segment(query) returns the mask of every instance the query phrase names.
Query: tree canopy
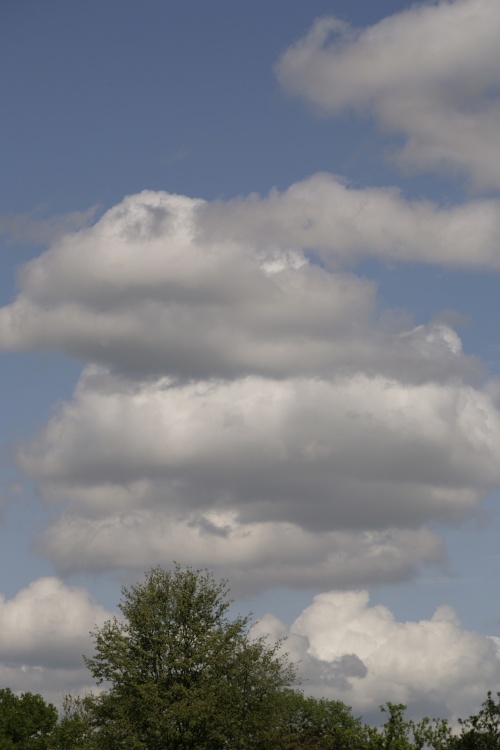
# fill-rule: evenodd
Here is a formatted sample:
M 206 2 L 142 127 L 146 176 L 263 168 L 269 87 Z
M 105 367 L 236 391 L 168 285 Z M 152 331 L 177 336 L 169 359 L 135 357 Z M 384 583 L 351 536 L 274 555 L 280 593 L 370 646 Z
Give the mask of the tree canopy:
M 453 750 L 498 750 L 500 747 L 500 693 L 497 693 L 497 702 L 493 699 L 491 691 L 489 691 L 486 699 L 483 703 L 478 713 L 465 719 L 458 719 L 461 726 L 461 734 L 455 741 Z
M 27 692 L 17 696 L 8 688 L 0 689 L 0 750 L 13 750 L 18 747 L 27 750 L 46 750 L 50 747 L 49 740 L 51 734 L 55 727 L 58 717 L 56 708 L 51 704 L 47 704 L 40 695 Z
M 226 582 L 216 582 L 210 572 L 176 567 L 172 573 L 159 568 L 150 569 L 142 583 L 123 589 L 120 609 L 124 618 L 115 618 L 94 631 L 95 656 L 84 660 L 98 683 L 108 683 L 110 688 L 95 699 L 95 721 L 102 746 L 135 748 L 151 750 L 229 747 L 233 748 L 266 747 L 279 723 L 278 709 L 281 692 L 295 682 L 295 670 L 279 652 L 280 644 L 268 644 L 265 638 L 252 638 L 248 617 L 227 618 L 230 602 Z

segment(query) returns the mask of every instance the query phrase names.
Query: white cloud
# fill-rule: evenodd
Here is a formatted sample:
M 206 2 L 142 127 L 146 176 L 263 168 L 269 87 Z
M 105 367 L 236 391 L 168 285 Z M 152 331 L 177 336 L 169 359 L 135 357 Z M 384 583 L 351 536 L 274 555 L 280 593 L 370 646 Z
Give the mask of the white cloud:
M 397 187 L 356 188 L 340 178 L 326 173 L 319 173 L 292 185 L 284 191 L 273 190 L 264 198 L 254 195 L 205 205 L 200 211 L 203 234 L 214 242 L 217 238 L 254 244 L 263 248 L 274 242 L 278 247 L 296 247 L 316 251 L 328 267 L 369 257 L 402 262 L 410 261 L 464 268 L 487 267 L 498 270 L 500 266 L 498 247 L 500 234 L 499 201 L 492 199 L 473 200 L 462 204 L 440 206 L 429 200 L 406 200 Z
M 95 226 L 68 235 L 20 271 L 18 300 L 0 311 L 0 339 L 6 348 L 53 347 L 100 365 L 87 365 L 71 402 L 60 403 L 43 431 L 19 450 L 19 465 L 47 502 L 61 503 L 39 546 L 63 570 L 114 568 L 118 563 L 137 567 L 191 555 L 211 568 L 216 554 L 222 566 L 252 568 L 255 588 L 279 581 L 277 558 L 263 549 L 274 549 L 289 560 L 278 538 L 295 539 L 294 549 L 312 550 L 302 569 L 288 561 L 281 571 L 284 580 L 300 585 L 354 585 L 403 579 L 416 573 L 419 564 L 443 561 L 439 540 L 424 528 L 429 521 L 456 522 L 471 513 L 500 479 L 495 450 L 500 435 L 499 416 L 494 400 L 477 386 L 477 364 L 464 355 L 457 332 L 438 320 L 416 326 L 406 320 L 386 324 L 378 317 L 375 285 L 339 268 L 358 253 L 469 264 L 474 257 L 494 266 L 492 250 L 499 220 L 492 201 L 443 210 L 426 203 L 408 204 L 394 190 L 352 190 L 330 176 L 318 175 L 281 193 L 211 204 L 183 196 L 149 192 L 128 198 L 105 214 Z M 311 251 L 322 258 L 322 263 L 309 260 Z M 356 559 L 348 552 L 362 550 Z
M 236 565 L 249 554 L 257 571 L 259 543 L 282 534 L 297 534 L 308 549 L 314 532 L 326 534 L 316 558 L 308 563 L 302 579 L 312 581 L 314 566 L 336 559 L 342 586 L 360 579 L 362 568 L 370 581 L 409 576 L 419 563 L 440 557 L 419 531 L 429 520 L 455 521 L 471 511 L 500 478 L 493 450 L 499 433 L 497 408 L 487 394 L 463 383 L 477 369 L 463 353 L 457 332 L 443 323 L 385 325 L 378 320 L 375 285 L 338 268 L 339 261 L 366 251 L 380 256 L 471 263 L 473 247 L 480 262 L 495 263 L 491 251 L 498 221 L 491 202 L 443 211 L 427 203 L 408 204 L 393 190 L 353 190 L 328 175 L 318 175 L 279 194 L 212 204 L 182 196 L 148 192 L 128 198 L 105 214 L 95 226 L 66 235 L 48 251 L 21 268 L 19 299 L 0 311 L 0 338 L 6 348 L 55 347 L 81 358 L 105 364 L 86 368 L 71 402 L 61 405 L 40 436 L 21 449 L 18 462 L 46 500 L 65 503 L 70 510 L 49 528 L 42 546 L 61 569 L 74 569 L 77 558 L 83 567 L 113 567 L 122 554 L 114 541 L 129 526 L 145 539 L 134 564 L 153 562 L 160 549 L 173 546 L 168 524 L 192 547 L 194 530 L 213 530 L 223 558 Z M 346 556 L 346 534 L 357 534 L 364 549 L 360 565 L 337 560 Z M 385 531 L 391 530 L 390 553 L 374 566 L 372 551 L 380 549 Z M 407 556 L 402 553 L 395 529 L 416 532 Z M 66 544 L 69 527 L 82 546 L 78 553 Z M 164 513 L 162 524 L 150 534 L 152 513 Z M 259 580 L 274 580 L 271 560 Z M 228 512 L 231 516 L 227 532 L 216 528 Z M 320 254 L 326 266 L 308 259 L 309 250 Z M 393 555 L 396 561 L 392 574 L 386 561 Z
M 474 365 L 460 353 L 456 334 L 436 337 L 433 324 L 415 329 L 404 320 L 392 330 L 377 322 L 376 288 L 372 282 L 336 268 L 334 271 L 307 259 L 311 250 L 331 269 L 341 260 L 351 262 L 357 255 L 497 267 L 500 221 L 496 202 L 477 202 L 445 210 L 426 203 L 408 203 L 393 190 L 353 190 L 324 174 L 294 185 L 286 193 L 211 204 L 180 196 L 148 192 L 128 198 L 105 214 L 95 226 L 64 237 L 49 250 L 21 268 L 18 299 L 0 310 L 0 345 L 5 349 L 56 348 L 86 361 L 101 362 L 118 370 L 139 375 L 169 374 L 180 378 L 235 377 L 252 373 L 279 378 L 299 374 L 324 374 L 340 369 L 368 369 L 405 379 L 448 378 L 469 372 Z
M 442 169 L 463 172 L 478 188 L 498 188 L 500 184 L 500 133 L 497 125 L 500 111 L 500 52 L 498 41 L 500 30 L 500 8 L 496 0 L 452 0 L 443 2 L 416 5 L 365 29 L 353 29 L 332 16 L 319 19 L 308 34 L 284 53 L 276 68 L 279 80 L 291 92 L 302 95 L 321 110 L 334 114 L 351 108 L 372 113 L 386 129 L 400 133 L 407 139 L 397 158 L 402 164 L 417 170 Z
M 406 386 L 389 379 L 361 375 L 331 380 L 303 379 L 274 381 L 252 377 L 230 382 L 199 382 L 176 386 L 166 379 L 141 383 L 121 379 L 90 367 L 77 388 L 74 401 L 62 405 L 40 436 L 22 449 L 19 459 L 23 472 L 39 483 L 48 496 L 71 497 L 71 487 L 128 486 L 130 495 L 121 495 L 128 507 L 135 492 L 134 503 L 187 509 L 223 508 L 236 509 L 243 521 L 291 521 L 307 528 L 380 528 L 390 525 L 416 526 L 432 518 L 455 519 L 474 508 L 482 494 L 493 488 L 500 479 L 496 448 L 500 439 L 500 416 L 488 394 L 460 384 Z M 101 512 L 108 510 L 104 494 L 97 500 Z M 96 504 L 92 493 L 88 505 Z
M 438 608 L 430 620 L 398 622 L 390 610 L 382 605 L 370 606 L 367 591 L 331 592 L 315 596 L 313 603 L 302 612 L 290 628 L 272 615 L 265 616 L 256 627 L 256 634 L 270 634 L 271 638 L 288 636 L 285 648 L 293 660 L 299 660 L 305 691 L 314 695 L 343 700 L 368 719 L 378 723 L 381 719 L 377 707 L 387 701 L 408 704 L 410 714 L 419 717 L 424 715 L 456 717 L 469 715 L 484 699 L 488 690 L 496 688 L 500 679 L 500 639 L 486 636 L 463 628 L 453 609 L 445 605 Z
M 85 589 L 65 585 L 59 579 L 52 577 L 38 579 L 19 591 L 14 598 L 7 600 L 0 595 L 0 661 L 8 666 L 19 665 L 35 668 L 57 668 L 74 669 L 81 665 L 81 654 L 91 650 L 89 632 L 96 623 L 100 625 L 111 616 L 105 609 L 93 602 Z
M 82 654 L 91 655 L 92 645 L 89 633 L 96 625 L 100 626 L 113 615 L 94 602 L 88 592 L 80 587 L 68 586 L 55 577 L 45 577 L 33 581 L 9 600 L 0 594 L 0 684 L 7 685 L 15 691 L 29 691 L 43 694 L 47 699 L 61 706 L 65 693 L 82 693 L 93 688 L 92 678 L 84 666 Z
M 329 380 L 309 378 L 278 380 L 251 377 L 232 381 L 200 381 L 179 386 L 168 379 L 141 382 L 124 379 L 96 367 L 87 368 L 71 401 L 62 405 L 39 436 L 20 450 L 20 469 L 34 480 L 45 501 L 62 503 L 62 515 L 46 530 L 39 547 L 62 571 L 101 570 L 122 566 L 143 567 L 160 560 L 167 564 L 173 559 L 232 571 L 243 568 L 253 587 L 278 584 L 355 586 L 398 580 L 416 574 L 419 564 L 443 561 L 439 540 L 421 527 L 432 520 L 454 523 L 476 510 L 483 496 L 500 482 L 497 453 L 500 436 L 500 417 L 490 394 L 459 383 L 409 385 L 363 374 Z
M 414 577 L 422 565 L 441 564 L 445 561 L 442 541 L 437 535 L 424 528 L 409 530 L 391 528 L 382 530 L 313 532 L 289 522 L 266 522 L 240 523 L 234 512 L 213 510 L 202 512 L 172 512 L 167 508 L 104 514 L 97 518 L 70 513 L 64 514 L 48 527 L 38 542 L 39 548 L 64 574 L 78 571 L 99 572 L 107 570 L 128 568 L 140 572 L 154 563 L 169 567 L 173 559 L 183 564 L 210 568 L 218 575 L 230 579 L 232 591 L 238 595 L 250 595 L 268 587 L 285 586 L 300 588 L 324 586 L 346 587 L 398 582 Z

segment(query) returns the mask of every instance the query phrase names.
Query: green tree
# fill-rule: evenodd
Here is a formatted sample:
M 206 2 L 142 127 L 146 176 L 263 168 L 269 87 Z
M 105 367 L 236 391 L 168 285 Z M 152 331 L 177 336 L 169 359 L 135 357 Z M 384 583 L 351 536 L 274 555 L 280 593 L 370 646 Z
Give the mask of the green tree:
M 411 732 L 411 727 L 410 722 L 406 720 L 404 714 L 407 706 L 400 704 L 394 704 L 389 702 L 384 706 L 380 707 L 381 711 L 387 714 L 387 718 L 384 724 L 380 727 L 370 728 L 370 750 L 414 750 L 410 740 Z
M 489 691 L 487 697 L 478 713 L 465 719 L 458 719 L 461 726 L 461 733 L 455 740 L 453 744 L 454 750 L 500 750 L 500 693 L 497 693 L 497 703 L 492 697 L 491 691 Z
M 47 704 L 41 695 L 26 692 L 19 696 L 15 695 L 9 688 L 0 689 L 0 750 L 46 750 L 51 747 L 50 742 L 51 734 L 56 724 L 58 716 L 56 708 L 51 704 Z
M 358 718 L 353 717 L 350 707 L 340 701 L 305 697 L 302 693 L 295 690 L 283 691 L 281 715 L 283 723 L 278 746 L 284 750 L 367 750 L 369 735 L 367 729 Z
M 91 750 L 97 747 L 97 734 L 95 726 L 95 697 L 91 695 L 80 697 L 75 697 L 68 695 L 64 701 L 62 715 L 52 734 L 51 750 Z
M 123 618 L 115 618 L 94 631 L 95 656 L 84 660 L 98 683 L 109 683 L 109 689 L 93 699 L 94 738 L 100 748 L 136 750 L 211 750 L 273 747 L 280 723 L 278 715 L 282 691 L 295 682 L 295 669 L 279 654 L 280 644 L 269 645 L 264 638 L 251 638 L 248 616 L 229 620 L 226 614 L 230 604 L 226 582 L 216 582 L 210 572 L 176 567 L 172 573 L 156 567 L 147 573 L 144 582 L 122 590 L 123 598 L 119 605 Z
M 413 720 L 406 720 L 405 715 L 406 706 L 402 704 L 394 704 L 388 701 L 385 706 L 381 706 L 381 711 L 387 714 L 387 718 L 383 726 L 378 728 L 369 728 L 370 741 L 369 746 L 370 750 L 422 750 L 426 748 L 434 750 L 445 750 L 450 747 L 452 739 L 451 730 L 446 720 L 440 719 L 430 719 L 426 717 L 417 722 Z

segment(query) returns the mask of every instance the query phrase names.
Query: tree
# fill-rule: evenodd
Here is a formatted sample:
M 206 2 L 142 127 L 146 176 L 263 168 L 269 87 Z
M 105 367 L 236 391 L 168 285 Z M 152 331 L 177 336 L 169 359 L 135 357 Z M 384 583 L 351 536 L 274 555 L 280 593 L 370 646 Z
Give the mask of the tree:
M 49 739 L 57 721 L 58 716 L 56 708 L 51 704 L 47 704 L 41 695 L 26 692 L 19 696 L 15 695 L 9 688 L 0 689 L 0 749 L 5 750 L 45 750 L 50 747 Z
M 227 611 L 231 603 L 225 581 L 217 583 L 210 572 L 177 567 L 171 573 L 155 567 L 146 574 L 144 582 L 122 590 L 123 597 L 119 607 L 124 619 L 115 618 L 94 631 L 95 656 L 84 660 L 98 683 L 109 683 L 109 689 L 93 699 L 95 737 L 99 747 L 111 750 L 124 747 L 128 750 L 209 750 L 275 747 L 276 734 L 280 724 L 278 714 L 282 690 L 295 682 L 295 669 L 279 654 L 280 642 L 270 646 L 264 638 L 252 639 L 247 616 L 228 620 Z
M 493 698 L 490 690 L 478 713 L 465 719 L 458 719 L 461 726 L 461 734 L 455 740 L 453 746 L 454 750 L 500 750 L 500 693 L 497 693 L 498 703 Z
M 95 750 L 97 746 L 97 733 L 95 727 L 95 697 L 91 695 L 74 697 L 67 694 L 64 700 L 62 715 L 52 734 L 51 750 Z
M 417 722 L 405 719 L 406 706 L 402 704 L 394 704 L 388 701 L 385 706 L 381 706 L 381 711 L 387 714 L 387 720 L 381 728 L 369 728 L 370 741 L 369 746 L 370 750 L 421 750 L 428 748 L 434 750 L 446 750 L 450 745 L 452 739 L 451 730 L 446 720 L 440 719 L 430 719 L 426 717 Z
M 285 750 L 367 750 L 369 733 L 367 729 L 358 718 L 353 717 L 350 707 L 338 700 L 319 699 L 312 697 L 305 697 L 301 692 L 294 690 L 283 691 L 281 713 L 283 724 L 279 747 Z

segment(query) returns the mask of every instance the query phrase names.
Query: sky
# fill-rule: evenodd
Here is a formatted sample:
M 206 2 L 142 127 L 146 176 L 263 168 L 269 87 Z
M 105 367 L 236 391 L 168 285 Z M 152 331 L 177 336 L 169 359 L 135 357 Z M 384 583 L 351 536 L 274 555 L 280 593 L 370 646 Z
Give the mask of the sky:
M 0 10 L 2 122 L 0 300 L 0 683 L 15 690 L 41 692 L 52 701 L 93 687 L 80 656 L 91 652 L 90 630 L 115 614 L 121 587 L 137 581 L 150 566 L 190 565 L 229 579 L 236 612 L 254 612 L 256 632 L 284 638 L 290 658 L 297 660 L 305 693 L 342 700 L 374 722 L 381 702 L 406 702 L 411 716 L 471 714 L 500 682 L 499 544 L 500 342 L 498 337 L 500 249 L 500 5 L 494 0 L 453 0 L 416 4 L 400 0 L 183 1 L 82 0 L 4 1 Z

